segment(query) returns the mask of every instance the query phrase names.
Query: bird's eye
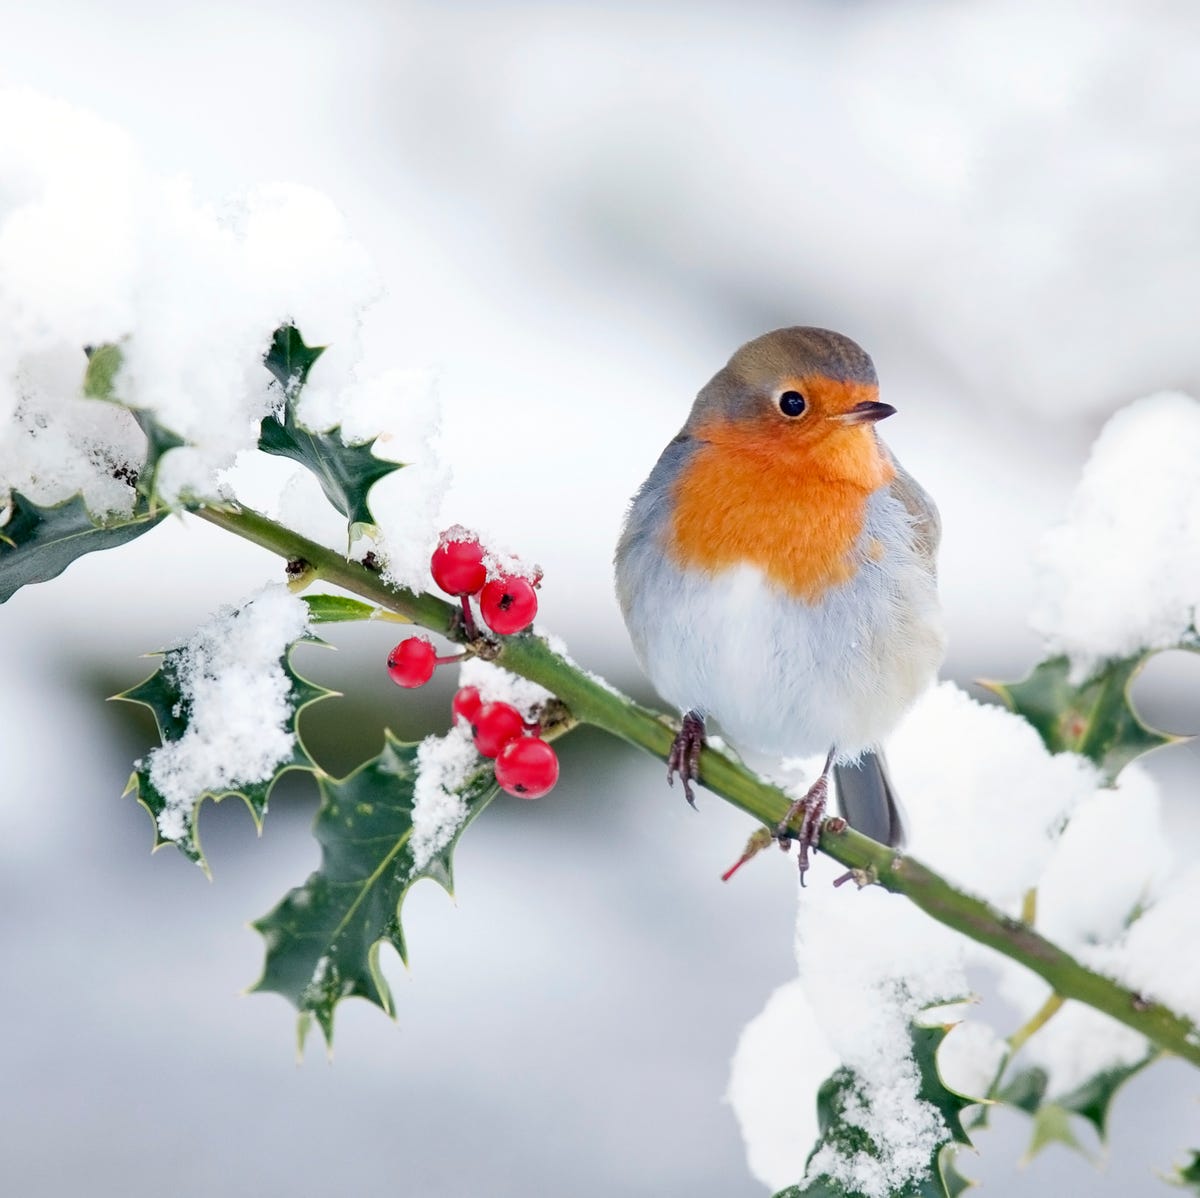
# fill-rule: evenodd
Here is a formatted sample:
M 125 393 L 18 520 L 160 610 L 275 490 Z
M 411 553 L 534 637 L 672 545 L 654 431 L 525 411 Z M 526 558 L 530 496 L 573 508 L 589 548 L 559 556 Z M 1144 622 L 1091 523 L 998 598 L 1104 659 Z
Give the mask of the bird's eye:
M 804 397 L 800 392 L 793 390 L 788 390 L 781 393 L 778 398 L 778 405 L 782 413 L 789 417 L 797 417 L 803 414 L 807 407 L 807 403 Z

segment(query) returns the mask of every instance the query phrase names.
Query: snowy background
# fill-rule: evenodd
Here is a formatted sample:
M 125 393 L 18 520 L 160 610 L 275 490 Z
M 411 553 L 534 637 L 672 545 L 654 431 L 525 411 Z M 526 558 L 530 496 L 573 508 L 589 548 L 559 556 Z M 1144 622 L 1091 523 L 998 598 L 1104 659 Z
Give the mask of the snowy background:
M 1128 400 L 1169 387 L 1200 395 L 1194 319 L 1200 287 L 1200 23 L 1190 3 L 932 3 L 635 5 L 467 4 L 22 5 L 1 2 L 0 84 L 26 84 L 125 128 L 152 172 L 191 177 L 194 194 L 215 204 L 256 184 L 297 181 L 331 197 L 386 290 L 361 329 L 363 350 L 378 361 L 437 373 L 452 520 L 488 528 L 545 568 L 541 615 L 583 663 L 647 699 L 612 598 L 609 562 L 624 504 L 706 380 L 741 341 L 783 323 L 842 328 L 873 353 L 894 418 L 886 439 L 942 505 L 949 678 L 1017 677 L 1041 650 L 1030 627 L 1037 543 L 1060 516 L 1101 423 Z M 170 851 L 149 857 L 149 818 L 119 793 L 150 732 L 125 708 L 100 702 L 148 671 L 138 655 L 184 638 L 212 611 L 278 576 L 274 559 L 195 521 L 170 522 L 130 547 L 85 559 L 0 609 L 0 748 L 9 776 L 0 800 L 0 1013 L 9 1032 L 0 1065 L 0 1180 L 24 1195 L 396 1192 L 440 1195 L 758 1193 L 724 1092 L 739 1031 L 793 975 L 794 867 L 772 855 L 720 886 L 748 827 L 713 798 L 692 814 L 649 761 L 583 734 L 563 745 L 564 781 L 544 804 L 497 804 L 463 841 L 455 906 L 433 887 L 417 888 L 406 907 L 413 972 L 398 980 L 398 1026 L 360 1003 L 339 1011 L 336 1063 L 293 1063 L 290 1011 L 277 998 L 238 996 L 258 974 L 261 942 L 246 926 L 314 865 L 308 791 L 279 792 L 261 842 L 243 809 L 206 807 L 201 822 L 213 883 Z M 1124 1091 L 1114 1111 L 1112 1157 L 1101 1173 L 1056 1147 L 1018 1173 L 1026 1122 L 1003 1113 L 963 1168 L 1003 1195 L 1173 1193 L 1154 1176 L 1200 1142 L 1195 1071 L 1162 1065 Z M 338 655 L 305 650 L 300 667 L 349 696 L 308 715 L 314 753 L 339 772 L 375 748 L 384 722 L 406 738 L 444 727 L 452 679 L 414 695 L 396 691 L 381 669 L 390 634 L 376 627 L 337 631 Z M 1194 748 L 1158 753 L 1147 767 L 1165 786 L 1167 832 L 1182 857 L 1200 840 Z M 1139 687 L 1148 713 L 1174 731 L 1200 727 L 1196 662 L 1161 659 Z

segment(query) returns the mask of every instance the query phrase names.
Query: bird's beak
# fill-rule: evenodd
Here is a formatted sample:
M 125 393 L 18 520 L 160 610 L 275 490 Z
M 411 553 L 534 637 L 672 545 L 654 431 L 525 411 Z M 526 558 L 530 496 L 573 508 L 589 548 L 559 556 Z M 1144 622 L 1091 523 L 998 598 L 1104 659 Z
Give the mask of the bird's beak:
M 895 414 L 896 409 L 889 404 L 875 401 L 865 401 L 857 404 L 848 411 L 835 417 L 838 422 L 847 425 L 854 425 L 874 423 Z

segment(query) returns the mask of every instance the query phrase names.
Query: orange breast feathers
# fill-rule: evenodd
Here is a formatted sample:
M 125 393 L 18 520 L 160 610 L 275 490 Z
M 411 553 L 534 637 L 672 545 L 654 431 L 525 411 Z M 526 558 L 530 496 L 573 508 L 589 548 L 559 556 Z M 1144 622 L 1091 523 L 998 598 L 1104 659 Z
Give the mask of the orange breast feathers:
M 790 437 L 777 421 L 713 421 L 693 433 L 700 445 L 674 485 L 674 516 L 668 546 L 678 565 L 717 572 L 750 563 L 791 594 L 813 603 L 831 588 L 851 579 L 859 567 L 853 549 L 861 533 L 869 494 L 894 480 L 895 470 L 868 427 L 845 427 L 817 440 Z

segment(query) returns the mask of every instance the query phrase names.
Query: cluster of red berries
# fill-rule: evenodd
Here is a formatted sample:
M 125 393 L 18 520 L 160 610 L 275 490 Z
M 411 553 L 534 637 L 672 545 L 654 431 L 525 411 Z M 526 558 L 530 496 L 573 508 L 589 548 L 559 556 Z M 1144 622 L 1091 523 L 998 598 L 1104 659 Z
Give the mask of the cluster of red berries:
M 431 559 L 431 573 L 437 585 L 448 594 L 462 600 L 465 621 L 470 625 L 469 597 L 477 596 L 482 617 L 490 630 L 501 635 L 509 635 L 523 631 L 534 621 L 538 606 L 535 588 L 541 576 L 535 576 L 533 580 L 518 574 L 501 573 L 489 580 L 483 545 L 465 529 L 456 528 L 444 533 Z
M 538 735 L 537 725 L 528 724 L 513 705 L 500 701 L 484 702 L 477 687 L 468 686 L 458 689 L 452 704 L 454 720 L 464 720 L 470 727 L 476 748 L 481 755 L 495 760 L 495 776 L 500 787 L 508 793 L 527 799 L 537 799 L 553 788 L 559 776 L 559 763 L 554 749 Z
M 538 725 L 527 723 L 517 709 L 507 702 L 483 702 L 476 686 L 460 687 L 452 704 L 453 717 L 470 725 L 476 748 L 481 755 L 495 760 L 495 780 L 506 792 L 527 799 L 539 798 L 554 787 L 560 769 L 554 749 L 538 735 Z M 489 580 L 483 545 L 470 534 L 458 528 L 444 533 L 431 561 L 431 572 L 439 588 L 462 600 L 464 624 L 469 634 L 474 634 L 469 598 L 478 596 L 481 615 L 491 631 L 504 636 L 519 632 L 531 625 L 537 610 L 536 586 L 541 574 L 531 580 L 521 575 L 501 574 Z M 387 659 L 387 669 L 394 682 L 406 688 L 420 687 L 429 681 L 438 665 L 460 660 L 460 655 L 441 657 L 427 637 L 412 636 L 395 645 Z

